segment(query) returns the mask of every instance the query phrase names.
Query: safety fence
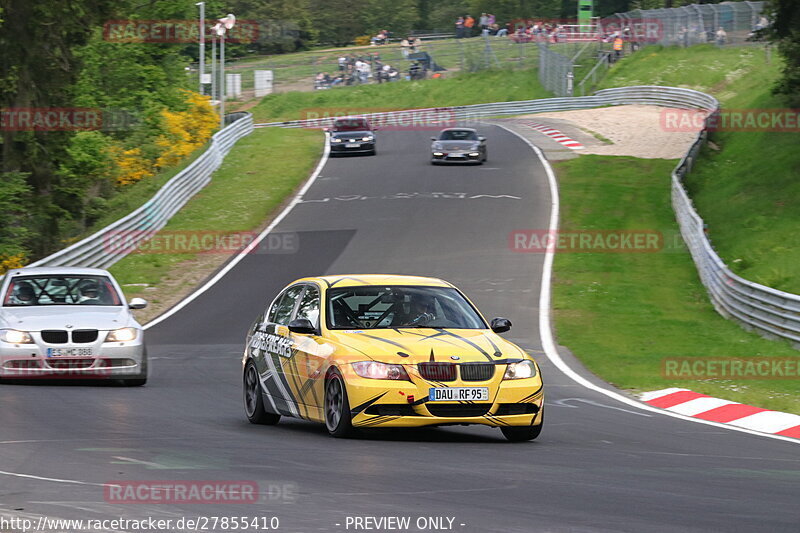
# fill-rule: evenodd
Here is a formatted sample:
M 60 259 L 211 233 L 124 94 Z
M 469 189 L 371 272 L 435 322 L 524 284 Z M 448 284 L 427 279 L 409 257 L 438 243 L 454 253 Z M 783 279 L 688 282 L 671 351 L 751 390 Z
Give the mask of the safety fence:
M 206 151 L 180 172 L 172 178 L 146 203 L 131 213 L 82 240 L 58 252 L 33 263 L 28 266 L 76 266 L 106 268 L 125 256 L 125 252 L 113 245 L 115 240 L 124 237 L 126 251 L 138 243 L 149 238 L 166 225 L 169 219 L 199 191 L 210 182 L 212 174 L 221 164 L 224 158 L 239 139 L 251 133 L 253 129 L 252 116 L 248 113 L 235 113 L 226 117 L 225 121 L 227 125 L 213 136 Z
M 539 44 L 539 67 L 538 76 L 541 84 L 557 96 L 585 95 L 592 92 L 609 67 L 621 56 L 626 56 L 648 45 L 680 46 L 685 47 L 709 43 L 720 46 L 766 45 L 755 39 L 757 32 L 769 25 L 764 9 L 764 2 L 743 1 L 714 4 L 694 4 L 676 8 L 637 10 L 617 14 L 597 21 L 595 48 L 588 50 L 594 54 L 571 55 L 564 52 L 563 46 L 544 42 Z M 617 35 L 622 39 L 619 51 L 612 50 L 612 42 Z

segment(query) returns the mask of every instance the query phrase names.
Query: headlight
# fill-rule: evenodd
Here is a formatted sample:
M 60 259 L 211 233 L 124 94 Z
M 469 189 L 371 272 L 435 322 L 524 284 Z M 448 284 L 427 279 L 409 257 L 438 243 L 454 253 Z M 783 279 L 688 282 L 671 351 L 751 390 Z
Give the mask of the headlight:
M 442 152 L 436 151 L 432 153 L 434 154 L 432 155 L 437 156 L 443 156 L 444 154 Z
M 342 142 L 342 139 L 336 138 L 331 138 L 331 142 L 333 143 L 337 143 Z
M 478 152 L 470 152 L 469 155 L 475 157 L 479 156 L 481 154 Z
M 29 333 L 24 331 L 12 330 L 0 330 L 0 340 L 8 343 L 15 344 L 29 344 L 33 343 L 33 339 Z
M 368 142 L 373 140 L 373 137 L 371 136 L 367 136 L 362 138 L 362 141 L 366 141 Z
M 503 379 L 509 379 L 507 380 L 530 378 L 535 377 L 537 373 L 535 364 L 529 360 L 524 360 L 520 362 L 512 363 L 508 365 Z
M 388 364 L 372 361 L 357 362 L 352 364 L 354 370 L 356 374 L 363 378 L 376 379 L 401 380 L 409 380 L 407 373 L 402 365 Z
M 127 327 L 119 329 L 110 331 L 107 335 L 105 342 L 124 342 L 131 341 L 135 339 L 137 335 L 137 328 Z

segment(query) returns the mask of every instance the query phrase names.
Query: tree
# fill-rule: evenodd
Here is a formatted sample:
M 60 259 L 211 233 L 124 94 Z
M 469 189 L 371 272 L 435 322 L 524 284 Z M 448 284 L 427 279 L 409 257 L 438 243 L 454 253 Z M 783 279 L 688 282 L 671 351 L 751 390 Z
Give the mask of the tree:
M 775 87 L 776 94 L 783 95 L 788 105 L 794 108 L 800 107 L 800 4 L 795 0 L 770 0 L 766 7 L 766 12 L 771 22 L 769 27 L 761 31 L 762 35 L 777 45 L 778 50 L 785 60 L 781 78 Z

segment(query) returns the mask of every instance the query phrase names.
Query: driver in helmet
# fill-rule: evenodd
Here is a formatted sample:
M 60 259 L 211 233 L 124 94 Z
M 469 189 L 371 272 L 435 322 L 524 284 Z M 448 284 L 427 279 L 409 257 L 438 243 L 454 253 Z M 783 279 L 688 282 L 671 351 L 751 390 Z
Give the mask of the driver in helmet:
M 36 296 L 32 285 L 26 281 L 20 281 L 16 286 L 14 294 L 17 303 L 23 305 L 34 305 L 36 302 Z
M 99 296 L 99 288 L 98 283 L 94 280 L 83 280 L 78 285 L 78 303 L 86 305 L 100 305 Z
M 407 325 L 412 326 L 424 326 L 436 320 L 434 298 L 424 294 L 418 294 L 412 297 L 410 304 L 410 310 L 408 317 Z

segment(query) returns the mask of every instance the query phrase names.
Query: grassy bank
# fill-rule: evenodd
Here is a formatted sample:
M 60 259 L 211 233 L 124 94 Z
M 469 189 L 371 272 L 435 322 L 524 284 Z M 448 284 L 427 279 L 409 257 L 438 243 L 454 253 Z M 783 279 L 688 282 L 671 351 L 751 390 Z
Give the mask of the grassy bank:
M 686 185 L 697 209 L 708 225 L 710 237 L 717 251 L 733 271 L 750 280 L 793 293 L 800 293 L 800 191 L 800 155 L 797 131 L 718 131 L 712 135 L 714 146 L 705 149 L 694 170 L 686 179 Z M 711 45 L 684 49 L 645 49 L 612 69 L 603 85 L 663 84 L 689 87 L 715 94 L 730 117 L 746 117 L 747 109 L 778 110 L 785 106 L 769 91 L 780 70 L 780 61 L 774 53 L 769 63 L 763 50 L 756 48 L 719 49 Z
M 800 413 L 797 380 L 679 380 L 661 374 L 665 359 L 686 357 L 723 358 L 776 357 L 798 357 L 798 353 L 785 343 L 766 340 L 719 316 L 710 304 L 688 251 L 670 245 L 656 253 L 562 253 L 556 255 L 553 297 L 556 330 L 559 343 L 569 347 L 589 369 L 618 387 L 644 391 L 678 386 L 732 400 L 778 410 Z M 670 204 L 669 173 L 677 161 L 587 155 L 555 165 L 560 184 L 562 230 L 593 229 L 659 230 L 673 243 L 678 230 Z
M 257 130 L 237 143 L 213 176 L 211 183 L 190 200 L 169 222 L 161 232 L 185 232 L 189 235 L 206 231 L 221 232 L 250 231 L 261 228 L 276 209 L 309 175 L 321 152 L 321 137 L 319 132 L 308 130 L 289 130 L 268 128 Z M 135 253 L 129 255 L 111 267 L 111 271 L 123 286 L 127 296 L 143 296 L 153 304 L 145 316 L 149 318 L 169 304 L 180 293 L 190 288 L 221 265 L 230 256 L 225 253 L 204 254 L 186 253 Z
M 451 78 L 409 82 L 398 82 L 387 84 L 335 88 L 325 91 L 280 93 L 267 96 L 255 107 L 250 110 L 257 122 L 287 120 L 307 118 L 306 111 L 318 112 L 322 108 L 337 108 L 340 114 L 344 110 L 358 111 L 406 109 L 474 104 L 480 103 L 552 97 L 539 83 L 534 71 L 491 70 L 470 74 L 462 74 Z

